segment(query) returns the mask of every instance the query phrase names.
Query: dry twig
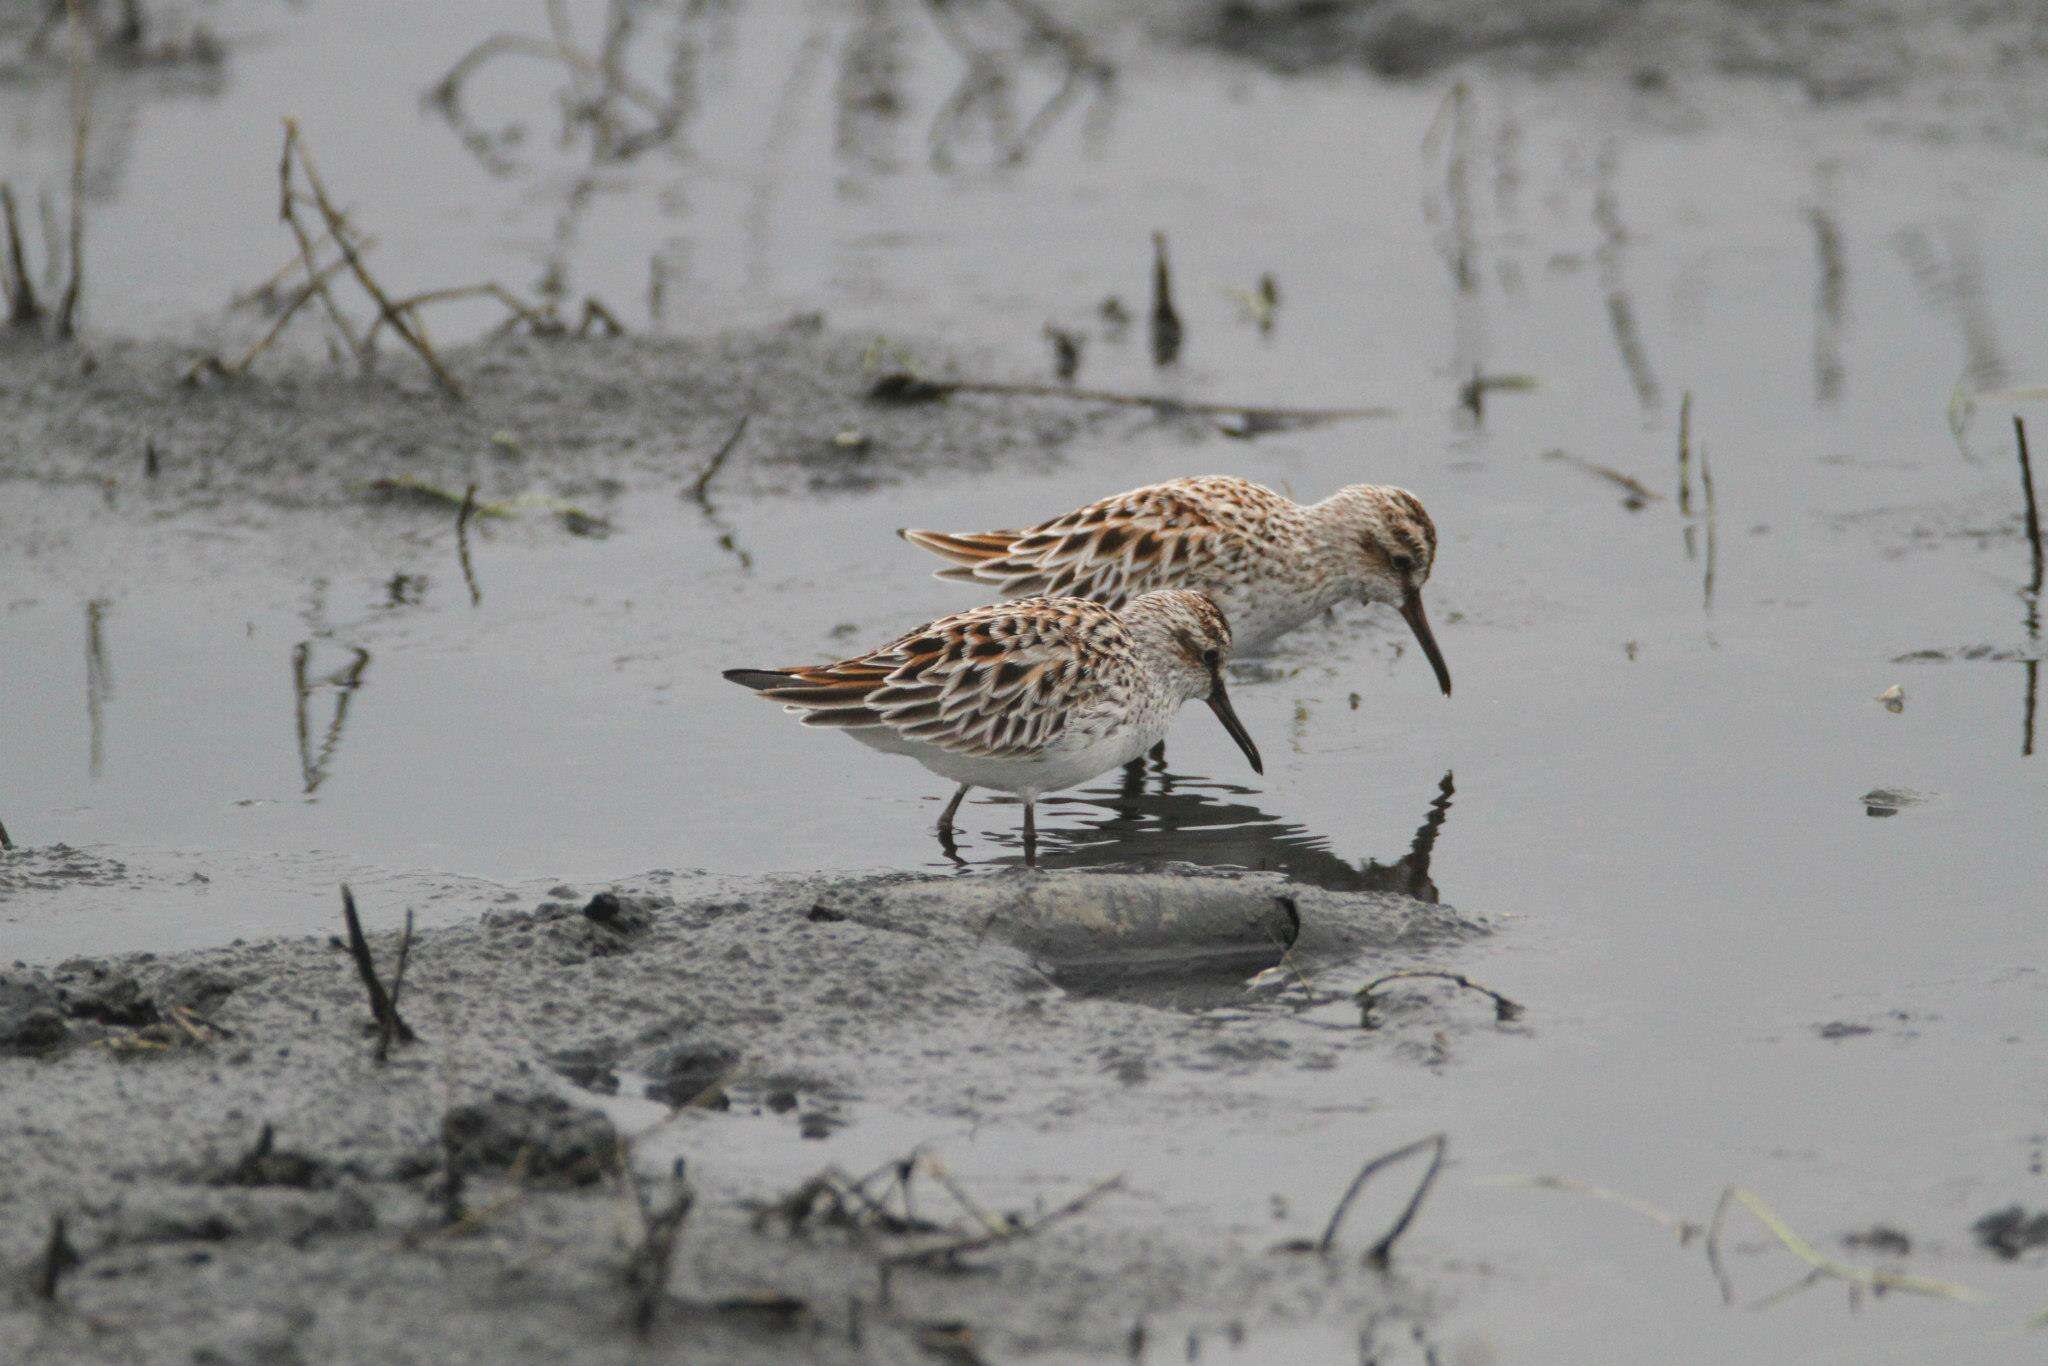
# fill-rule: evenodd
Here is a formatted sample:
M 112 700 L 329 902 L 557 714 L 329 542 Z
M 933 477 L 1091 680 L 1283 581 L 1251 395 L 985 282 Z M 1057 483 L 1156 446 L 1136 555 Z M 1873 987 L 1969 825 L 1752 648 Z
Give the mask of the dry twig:
M 1389 1264 L 1393 1247 L 1411 1224 L 1437 1177 L 1447 1154 L 1448 1136 L 1440 1132 L 1415 1141 L 1372 1159 L 1361 1168 L 1334 1208 L 1321 1238 L 1313 1243 L 1300 1241 L 1283 1244 L 1279 1250 L 1291 1252 L 1312 1252 L 1326 1258 L 1333 1253 L 1341 1226 L 1351 1206 L 1373 1176 L 1382 1170 L 1426 1149 L 1433 1149 L 1432 1158 L 1424 1174 L 1393 1224 L 1367 1251 L 1366 1260 L 1383 1269 Z
M 740 417 L 731 433 L 693 481 L 688 490 L 688 496 L 701 505 L 707 512 L 711 511 L 708 495 L 711 482 L 737 447 L 744 436 L 751 419 L 751 410 Z
M 456 525 L 459 561 L 472 602 L 473 608 L 480 605 L 481 595 L 470 554 L 467 527 L 477 508 L 476 496 L 479 486 L 473 481 L 467 487 L 457 514 Z
M 39 1262 L 32 1289 L 36 1297 L 45 1301 L 55 1301 L 63 1274 L 80 1264 L 81 1257 L 67 1237 L 65 1217 L 60 1213 L 52 1216 L 51 1227 L 43 1255 Z
M 961 1256 L 1034 1235 L 1051 1224 L 1080 1213 L 1103 1195 L 1122 1186 L 1122 1175 L 1116 1175 L 1102 1180 L 1063 1204 L 1029 1221 L 1005 1224 L 971 1235 L 951 1238 L 921 1247 L 890 1253 L 880 1260 L 885 1269 L 901 1266 L 951 1262 Z
M 303 175 L 314 202 L 354 278 L 378 306 L 380 316 L 418 353 L 443 391 L 457 400 L 465 396 L 461 386 L 450 374 L 411 315 L 399 312 L 386 292 L 368 270 L 350 234 L 352 230 L 345 217 L 334 207 L 300 136 L 296 121 L 287 117 L 280 170 L 283 213 L 299 238 L 309 278 L 315 273 L 310 236 L 296 218 L 297 197 L 292 174 L 294 163 Z M 368 369 L 370 353 L 366 342 L 355 348 Z M 339 322 L 339 309 L 331 309 Z
M 4 227 L 7 255 L 7 274 L 0 277 L 9 306 L 8 322 L 15 327 L 31 327 L 40 321 L 43 311 L 35 292 L 21 235 L 16 204 L 11 185 L 0 181 L 0 227 Z
M 1443 970 L 1417 969 L 1404 969 L 1383 974 L 1361 987 L 1354 996 L 1360 1007 L 1362 1028 L 1377 1028 L 1377 1022 L 1372 1018 L 1375 999 L 1380 987 L 1397 980 L 1436 979 L 1449 981 L 1459 988 L 1483 994 L 1494 1002 L 1497 1022 L 1507 1023 L 1519 1019 L 1526 1008 L 1503 995 L 1461 974 Z

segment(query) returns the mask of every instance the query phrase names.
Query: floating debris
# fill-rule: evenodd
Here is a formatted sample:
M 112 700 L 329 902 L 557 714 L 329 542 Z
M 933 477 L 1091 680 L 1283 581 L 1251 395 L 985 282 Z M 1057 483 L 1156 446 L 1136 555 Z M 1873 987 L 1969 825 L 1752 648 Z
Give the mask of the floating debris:
M 1908 789 L 1877 788 L 1865 793 L 1859 800 L 1864 804 L 1867 815 L 1877 818 L 1894 816 L 1907 807 L 1919 804 L 1927 800 L 1926 796 Z
M 1901 685 L 1894 684 L 1878 695 L 1876 700 L 1882 704 L 1889 713 L 1898 714 L 1903 712 L 1905 705 L 1905 693 Z

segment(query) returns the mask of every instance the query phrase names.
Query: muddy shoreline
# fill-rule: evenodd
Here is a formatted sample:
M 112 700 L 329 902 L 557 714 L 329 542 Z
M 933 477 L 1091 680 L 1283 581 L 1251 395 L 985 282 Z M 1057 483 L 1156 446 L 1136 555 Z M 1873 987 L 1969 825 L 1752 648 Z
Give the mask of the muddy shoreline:
M 698 1360 L 897 1360 L 944 1331 L 996 1358 L 1024 1351 L 1115 1361 L 1137 1325 L 1155 1319 L 1252 1339 L 1309 1317 L 1424 1316 L 1427 1298 L 1359 1264 L 1357 1246 L 1329 1258 L 1277 1255 L 1227 1226 L 1162 1211 L 1142 1181 L 1106 1193 L 1070 1219 L 962 1257 L 951 1271 L 898 1267 L 883 1292 L 878 1260 L 963 1235 L 931 1177 L 914 1194 L 932 1225 L 885 1231 L 753 1217 L 789 1192 L 732 1147 L 766 1124 L 831 1166 L 823 1139 L 884 1117 L 895 1133 L 966 1114 L 981 1122 L 1039 1110 L 1051 1094 L 1075 1124 L 1102 1098 L 1152 1088 L 1162 1131 L 1192 1102 L 1173 1076 L 1329 1066 L 1325 1053 L 1391 1047 L 1447 1022 L 1418 992 L 1380 1030 L 1330 1028 L 1313 1048 L 1271 1034 L 1304 1004 L 1246 993 L 1236 960 L 1222 967 L 1241 1002 L 1236 1023 L 1141 1003 L 1147 974 L 1184 984 L 1225 943 L 1274 963 L 1274 910 L 1302 926 L 1288 962 L 1306 978 L 1337 982 L 1485 932 L 1449 907 L 1187 869 L 1156 873 L 757 880 L 674 896 L 659 882 L 557 891 L 544 902 L 486 908 L 473 924 L 418 932 L 398 1008 L 420 1039 L 376 1063 L 364 987 L 338 936 L 11 969 L 0 982 L 0 1061 L 10 1112 L 0 1146 L 0 1263 L 39 1268 L 56 1215 L 78 1257 L 45 1301 L 14 1276 L 0 1327 L 9 1360 L 289 1361 L 636 1360 L 650 1344 Z M 694 1197 L 649 1341 L 632 1330 L 634 1231 L 623 1170 L 661 1202 L 682 1170 Z M 1116 1172 L 1106 1169 L 1030 1178 L 1028 1200 L 991 1202 L 1027 1221 Z M 371 949 L 388 978 L 399 947 L 391 908 L 369 908 Z M 1055 985 L 1074 956 L 1086 957 L 1092 996 Z M 1302 1191 L 1296 1231 L 1313 1237 L 1322 1193 Z M 1104 978 L 1104 945 L 1119 948 L 1134 976 Z

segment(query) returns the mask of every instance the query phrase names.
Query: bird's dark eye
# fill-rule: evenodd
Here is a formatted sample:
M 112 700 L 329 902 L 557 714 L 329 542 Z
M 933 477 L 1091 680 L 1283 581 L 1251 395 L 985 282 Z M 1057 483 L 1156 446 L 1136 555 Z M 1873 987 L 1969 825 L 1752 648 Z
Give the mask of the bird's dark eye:
M 1413 557 L 1405 553 L 1397 553 L 1390 558 L 1391 567 L 1398 573 L 1405 574 L 1413 570 L 1415 566 L 1415 561 Z
M 1214 648 L 1210 648 L 1203 651 L 1202 658 L 1204 665 L 1213 669 L 1220 664 L 1220 652 Z

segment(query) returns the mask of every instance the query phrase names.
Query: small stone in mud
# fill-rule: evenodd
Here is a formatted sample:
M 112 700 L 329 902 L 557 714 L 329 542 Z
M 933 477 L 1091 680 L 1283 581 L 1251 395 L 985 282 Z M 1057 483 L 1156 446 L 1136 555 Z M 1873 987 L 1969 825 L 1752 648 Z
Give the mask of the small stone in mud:
M 1847 1234 L 1843 1237 L 1844 1246 L 1854 1249 L 1904 1257 L 1910 1253 L 1912 1245 L 1909 1235 L 1893 1226 L 1882 1224 L 1874 1224 L 1867 1229 Z
M 443 1140 L 457 1168 L 467 1173 L 518 1166 L 528 1181 L 581 1185 L 595 1183 L 616 1166 L 619 1138 L 611 1121 L 602 1112 L 547 1095 L 521 1096 L 501 1093 L 489 1101 L 450 1108 L 443 1120 Z
M 649 1068 L 651 1079 L 645 1090 L 648 1099 L 676 1107 L 706 1100 L 740 1059 L 739 1051 L 716 1041 L 687 1041 L 672 1048 Z M 712 1104 L 724 1109 L 731 1103 L 720 1094 Z
M 2029 1217 L 2022 1206 L 2016 1204 L 1982 1216 L 1971 1227 L 1982 1245 L 2006 1260 L 2016 1259 L 2025 1252 L 2048 1245 L 2048 1210 L 2040 1211 Z
M 806 919 L 813 923 L 837 923 L 845 921 L 848 917 L 845 913 L 831 908 L 822 903 L 817 903 L 807 912 Z

